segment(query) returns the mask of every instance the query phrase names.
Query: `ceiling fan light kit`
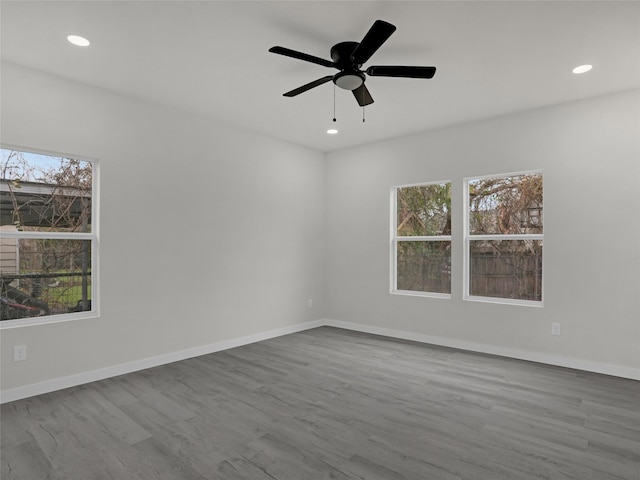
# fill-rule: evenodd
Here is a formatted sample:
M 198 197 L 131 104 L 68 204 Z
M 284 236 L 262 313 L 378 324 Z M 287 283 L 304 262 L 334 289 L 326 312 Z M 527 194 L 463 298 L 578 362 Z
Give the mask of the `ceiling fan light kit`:
M 358 88 L 363 85 L 365 79 L 363 74 L 359 72 L 348 72 L 344 71 L 340 72 L 333 77 L 333 82 L 339 87 L 346 90 L 352 91 Z
M 348 41 L 339 43 L 333 46 L 330 51 L 331 61 L 318 57 L 279 46 L 275 46 L 269 49 L 269 52 L 294 58 L 326 67 L 338 69 L 338 73 L 334 75 L 329 75 L 285 93 L 285 97 L 293 97 L 330 81 L 340 88 L 352 91 L 355 99 L 361 107 L 372 104 L 374 101 L 365 84 L 366 78 L 365 74 L 370 76 L 414 78 L 430 79 L 435 75 L 436 67 L 410 66 L 371 66 L 364 71 L 360 69 L 392 34 L 397 29 L 393 24 L 380 20 L 376 20 L 360 43 Z

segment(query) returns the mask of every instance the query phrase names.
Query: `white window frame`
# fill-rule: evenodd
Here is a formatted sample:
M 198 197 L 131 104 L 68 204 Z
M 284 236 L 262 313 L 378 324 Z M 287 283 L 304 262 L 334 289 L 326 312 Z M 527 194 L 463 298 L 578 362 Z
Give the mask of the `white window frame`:
M 469 231 L 469 182 L 489 178 L 502 178 L 515 176 L 539 174 L 543 175 L 543 170 L 526 171 L 478 176 L 464 178 L 463 199 L 463 239 L 464 243 L 463 264 L 463 300 L 490 303 L 505 304 L 538 307 L 544 307 L 544 275 L 545 271 L 544 262 L 544 233 L 540 234 L 494 234 L 472 235 Z M 470 294 L 470 242 L 472 241 L 493 240 L 538 240 L 542 242 L 543 246 L 542 263 L 541 286 L 541 301 L 514 299 L 495 297 L 475 296 Z M 542 210 L 544 211 L 544 192 Z
M 397 193 L 398 189 L 439 184 L 452 184 L 452 180 L 441 180 L 394 186 L 391 190 L 391 199 L 390 203 L 391 207 L 390 244 L 390 294 L 445 299 L 452 299 L 451 293 L 427 292 L 397 289 L 397 248 L 398 242 L 405 241 L 422 241 L 426 242 L 441 241 L 447 241 L 451 242 L 452 235 L 424 236 L 397 236 Z
M 36 325 L 46 324 L 99 317 L 99 235 L 99 198 L 99 160 L 70 154 L 42 150 L 29 147 L 22 147 L 13 145 L 1 144 L 0 148 L 4 149 L 56 157 L 69 158 L 89 162 L 92 166 L 92 193 L 91 232 L 40 232 L 0 231 L 0 238 L 18 239 L 91 240 L 91 309 L 83 312 L 68 313 L 0 321 L 0 330 Z

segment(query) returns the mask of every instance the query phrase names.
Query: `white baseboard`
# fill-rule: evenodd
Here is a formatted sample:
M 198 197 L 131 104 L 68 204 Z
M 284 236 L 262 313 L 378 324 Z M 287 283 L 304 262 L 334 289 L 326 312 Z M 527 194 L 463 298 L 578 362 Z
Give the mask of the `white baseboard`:
M 323 320 L 316 320 L 272 330 L 179 351 L 95 370 L 6 390 L 0 392 L 0 403 L 5 403 L 84 384 L 174 362 L 221 351 L 277 337 L 325 325 Z
M 323 325 L 367 333 L 423 343 L 500 356 L 557 366 L 631 379 L 640 381 L 640 369 L 636 368 L 572 358 L 498 346 L 468 342 L 459 340 L 379 327 L 369 325 L 326 319 Z
M 129 373 L 170 363 L 237 347 L 281 336 L 323 326 L 327 326 L 401 339 L 518 359 L 598 373 L 636 380 L 640 380 L 640 369 L 540 353 L 504 347 L 476 343 L 356 323 L 327 319 L 320 319 L 237 338 L 126 363 L 6 390 L 0 392 L 0 403 L 5 403 Z

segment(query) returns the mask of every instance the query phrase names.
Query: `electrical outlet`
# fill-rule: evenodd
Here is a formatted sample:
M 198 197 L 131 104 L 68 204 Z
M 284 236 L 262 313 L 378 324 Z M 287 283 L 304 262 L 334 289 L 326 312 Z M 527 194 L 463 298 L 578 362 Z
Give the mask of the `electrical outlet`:
M 551 334 L 554 335 L 560 335 L 561 333 L 561 328 L 560 323 L 552 323 Z
M 13 351 L 13 361 L 15 362 L 22 361 L 26 360 L 27 356 L 27 347 L 25 346 L 14 346 Z
M 308 300 L 308 308 L 312 308 L 313 306 L 313 301 L 310 297 Z

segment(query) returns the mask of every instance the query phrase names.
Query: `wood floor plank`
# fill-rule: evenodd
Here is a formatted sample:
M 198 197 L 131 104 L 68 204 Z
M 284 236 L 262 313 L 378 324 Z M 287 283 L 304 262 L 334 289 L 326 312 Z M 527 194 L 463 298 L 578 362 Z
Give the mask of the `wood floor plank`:
M 3 405 L 2 410 L 1 449 L 2 480 L 78 479 L 179 480 L 422 480 L 640 480 L 640 382 L 545 365 L 332 328 L 322 327 Z
M 14 446 L 2 445 L 2 463 L 0 473 L 0 478 L 21 478 L 33 480 L 46 480 L 59 478 L 36 441 L 32 441 L 24 442 Z

